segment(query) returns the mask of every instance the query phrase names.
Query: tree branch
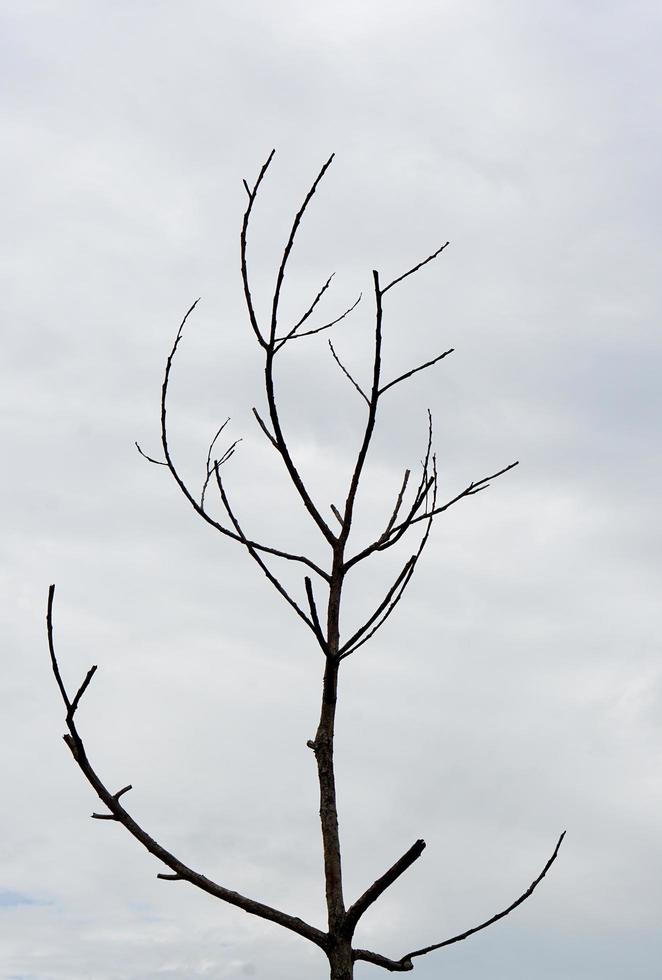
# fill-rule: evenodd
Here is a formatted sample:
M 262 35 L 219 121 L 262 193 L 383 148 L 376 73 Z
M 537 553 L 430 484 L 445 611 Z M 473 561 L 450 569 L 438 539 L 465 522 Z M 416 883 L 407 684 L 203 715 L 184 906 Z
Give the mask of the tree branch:
M 406 468 L 404 475 L 403 480 L 396 502 L 395 506 L 385 530 L 381 536 L 380 540 L 386 539 L 397 518 L 403 499 L 410 476 L 410 470 Z
M 425 456 L 422 462 L 422 469 L 421 478 L 412 503 L 407 515 L 400 525 L 395 528 L 395 522 L 402 501 L 400 496 L 386 529 L 378 539 L 348 560 L 343 567 L 348 570 L 354 565 L 363 560 L 377 550 L 385 550 L 397 542 L 409 528 L 413 517 L 423 504 L 432 485 L 432 479 L 428 477 L 428 472 L 432 443 L 433 428 L 432 428 L 432 415 L 428 409 L 428 436 Z M 404 480 L 401 495 L 402 497 L 408 480 Z
M 296 933 L 324 950 L 329 943 L 325 933 L 302 920 L 222 886 L 190 868 L 159 844 L 132 818 L 119 801 L 121 796 L 129 790 L 128 786 L 114 794 L 108 790 L 90 763 L 81 737 L 75 725 L 70 701 L 62 680 L 54 648 L 53 605 L 55 586 L 49 588 L 47 615 L 47 630 L 52 669 L 67 711 L 66 722 L 69 732 L 64 739 L 77 765 L 100 799 L 108 807 L 109 815 L 94 815 L 101 819 L 112 819 L 121 823 L 145 848 L 170 869 L 176 877 L 187 881 L 204 891 L 251 914 L 273 922 Z
M 413 274 L 440 255 L 443 251 L 450 243 L 448 241 L 429 256 L 412 268 L 392 281 L 385 287 L 382 290 L 382 296 L 391 288 L 399 283 L 406 278 Z
M 373 269 L 373 277 L 375 301 L 375 335 L 373 365 L 373 376 L 371 393 L 368 402 L 368 415 L 362 443 L 358 453 L 345 503 L 343 519 L 343 528 L 339 539 L 339 546 L 344 549 L 351 529 L 353 513 L 360 480 L 375 426 L 381 373 L 382 322 L 383 318 L 382 297 L 383 293 L 380 287 L 379 272 Z
M 484 929 L 510 914 L 516 908 L 528 899 L 546 875 L 556 859 L 561 845 L 567 831 L 563 831 L 559 838 L 552 854 L 540 873 L 523 893 L 505 909 L 480 924 L 439 943 L 428 946 L 408 953 L 402 960 L 410 960 L 415 957 L 424 955 L 435 950 L 464 940 L 475 933 Z
M 253 406 L 252 411 L 262 431 L 275 449 L 278 450 L 279 448 L 277 443 L 274 437 L 271 433 L 267 428 L 266 425 L 257 411 L 258 410 Z
M 318 292 L 312 303 L 307 310 L 286 336 L 282 338 L 275 338 L 277 343 L 285 342 L 296 334 L 299 328 L 312 314 L 324 294 L 329 287 L 331 282 L 335 275 L 333 272 Z
M 420 857 L 426 845 L 424 840 L 418 839 L 401 858 L 400 858 L 379 878 L 373 883 L 347 911 L 345 922 L 345 934 L 351 938 L 359 920 L 365 912 L 380 896 L 392 884 Z
M 213 519 L 194 497 L 184 482 L 175 465 L 170 452 L 167 430 L 167 399 L 172 365 L 188 318 L 198 303 L 197 299 L 186 313 L 180 325 L 173 345 L 166 361 L 161 396 L 161 439 L 166 465 L 180 490 L 198 515 L 223 535 L 243 544 L 245 543 L 239 535 Z M 292 561 L 300 562 L 310 568 L 326 581 L 329 581 L 329 575 L 313 562 L 305 556 L 296 555 L 247 539 L 248 543 L 256 550 Z
M 339 323 L 353 311 L 361 300 L 361 293 L 357 300 L 340 315 L 324 325 L 299 333 L 290 332 L 287 336 L 281 339 L 280 342 L 276 341 L 277 345 L 274 351 L 278 352 L 288 340 L 297 339 L 313 335 L 323 331 L 329 329 Z
M 213 467 L 211 463 L 213 448 L 217 440 L 231 419 L 228 417 L 224 423 L 219 428 L 210 443 L 208 450 L 206 464 L 206 476 L 203 485 L 200 500 L 200 506 L 203 510 L 206 492 L 209 482 L 213 473 Z M 222 464 L 231 458 L 238 443 L 242 439 L 236 439 L 224 453 L 219 462 Z
M 263 344 L 266 352 L 265 359 L 265 386 L 270 415 L 275 441 L 289 475 L 306 509 L 332 548 L 336 541 L 336 537 L 313 501 L 292 459 L 281 427 L 274 389 L 273 363 L 277 348 L 276 343 L 278 309 L 281 290 L 287 264 L 301 220 L 320 182 L 333 159 L 333 154 L 319 172 L 295 217 L 280 263 L 273 298 L 269 340 Z
M 374 612 L 370 617 L 352 636 L 339 650 L 339 658 L 343 659 L 351 654 L 358 646 L 357 642 L 370 627 L 381 615 L 390 604 L 395 594 L 403 583 L 408 581 L 416 561 L 416 556 L 412 555 L 405 564 L 391 587 L 382 601 Z M 368 635 L 373 636 L 374 630 Z
M 425 369 L 437 363 L 455 351 L 451 348 L 427 362 L 399 376 L 381 388 L 379 393 L 381 395 L 390 388 L 402 381 L 407 379 L 416 373 Z
M 321 627 L 317 607 L 315 601 L 312 583 L 310 577 L 306 576 L 304 581 L 314 632 L 323 652 L 328 656 L 328 646 Z
M 336 353 L 331 340 L 328 340 L 328 345 L 334 359 L 342 371 L 351 383 L 368 405 L 370 408 L 370 401 L 362 389 L 340 360 Z
M 323 166 L 315 179 L 294 219 L 287 242 L 284 248 L 279 268 L 273 297 L 270 333 L 270 343 L 273 347 L 276 336 L 279 300 L 287 264 L 301 220 L 319 184 L 333 161 L 334 153 L 329 158 Z
M 261 333 L 257 320 L 254 308 L 247 269 L 247 232 L 252 209 L 259 187 L 274 156 L 275 150 L 273 148 L 262 168 L 251 192 L 245 180 L 243 182 L 249 197 L 249 202 L 243 217 L 242 228 L 240 240 L 241 270 L 245 301 L 251 325 L 260 346 L 266 349 L 267 343 Z
M 417 516 L 412 519 L 411 524 L 415 523 L 428 517 L 433 517 L 447 510 L 453 505 L 463 498 L 477 493 L 488 488 L 491 481 L 511 470 L 519 464 L 519 461 L 515 461 L 491 475 L 482 478 L 478 481 L 472 483 L 453 498 L 429 513 Z M 393 529 L 392 533 L 397 533 L 399 526 Z
M 298 604 L 289 594 L 282 584 L 270 570 L 253 545 L 246 537 L 232 509 L 220 476 L 220 468 L 218 463 L 215 463 L 215 471 L 217 483 L 223 504 L 236 530 L 239 537 L 250 555 L 259 566 L 274 587 L 312 631 L 317 636 L 314 622 L 308 617 Z
M 405 958 L 398 960 L 394 960 L 381 954 L 376 953 L 365 949 L 355 948 L 352 952 L 353 961 L 364 961 L 383 968 L 391 972 L 408 972 L 414 969 L 413 963 Z

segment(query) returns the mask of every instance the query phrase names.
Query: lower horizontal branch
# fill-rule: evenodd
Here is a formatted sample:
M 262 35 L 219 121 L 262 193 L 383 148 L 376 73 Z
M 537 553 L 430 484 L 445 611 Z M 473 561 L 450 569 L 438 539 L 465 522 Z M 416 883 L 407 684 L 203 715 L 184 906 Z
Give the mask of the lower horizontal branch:
M 96 819 L 117 821 L 151 853 L 171 870 L 172 875 L 166 875 L 171 880 L 184 879 L 209 894 L 241 909 L 248 913 L 273 922 L 294 932 L 324 949 L 328 946 L 327 934 L 298 918 L 224 887 L 190 868 L 164 848 L 141 827 L 122 806 L 120 799 L 131 787 L 127 785 L 115 793 L 111 793 L 94 770 L 88 759 L 84 744 L 75 724 L 73 707 L 60 673 L 54 644 L 53 609 L 55 586 L 50 586 L 47 613 L 47 630 L 52 669 L 67 711 L 66 723 L 69 730 L 64 739 L 77 765 L 100 799 L 108 809 L 108 814 L 94 814 Z M 79 690 L 78 701 L 84 692 L 85 684 Z
M 353 959 L 366 961 L 392 972 L 407 972 L 413 969 L 413 957 L 421 956 L 438 949 L 465 940 L 475 933 L 488 927 L 508 915 L 528 898 L 544 878 L 556 859 L 566 831 L 560 835 L 552 854 L 540 873 L 526 890 L 512 903 L 507 908 L 491 917 L 480 924 L 441 942 L 407 953 L 398 960 L 392 959 L 383 955 L 368 950 L 358 949 L 353 949 Z
M 562 831 L 552 854 L 540 873 L 523 893 L 505 909 L 497 913 L 480 924 L 439 943 L 428 946 L 408 953 L 404 959 L 410 959 L 414 957 L 424 955 L 434 950 L 465 940 L 470 936 L 490 926 L 511 913 L 516 908 L 528 899 L 546 875 L 557 857 L 561 845 L 565 836 L 566 831 Z
M 353 949 L 353 961 L 365 961 L 381 967 L 391 972 L 408 972 L 413 970 L 413 964 L 410 959 L 394 960 L 381 954 L 375 953 L 371 951 L 363 949 Z
M 172 870 L 174 876 L 167 876 L 172 880 L 185 880 L 214 897 L 240 908 L 248 913 L 273 922 L 296 933 L 323 948 L 327 946 L 327 935 L 303 920 L 224 887 L 190 868 L 165 849 L 146 832 L 129 814 L 103 784 L 89 762 L 79 735 L 73 732 L 64 738 L 83 774 L 113 815 L 108 817 L 121 823 L 146 849 Z

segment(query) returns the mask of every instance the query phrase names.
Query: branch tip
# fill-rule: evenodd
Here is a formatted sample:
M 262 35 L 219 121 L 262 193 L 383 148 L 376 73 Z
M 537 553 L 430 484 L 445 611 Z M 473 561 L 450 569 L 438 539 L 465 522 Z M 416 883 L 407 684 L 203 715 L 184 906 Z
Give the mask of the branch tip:
M 148 461 L 156 465 L 161 465 L 166 466 L 168 465 L 167 461 L 158 460 L 150 456 L 144 452 L 138 442 L 134 440 L 134 443 L 140 455 Z

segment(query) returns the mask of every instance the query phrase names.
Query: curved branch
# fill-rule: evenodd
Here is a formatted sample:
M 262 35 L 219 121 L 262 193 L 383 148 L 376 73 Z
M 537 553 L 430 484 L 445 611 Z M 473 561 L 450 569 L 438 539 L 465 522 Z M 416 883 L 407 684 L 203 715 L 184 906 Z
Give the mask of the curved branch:
M 307 310 L 287 335 L 286 337 L 281 339 L 286 340 L 291 338 L 313 313 L 317 305 L 326 291 L 329 287 L 332 280 L 335 276 L 335 272 L 332 273 L 318 292 L 313 301 Z M 276 338 L 277 343 L 280 338 Z
M 133 819 L 120 802 L 120 797 L 131 787 L 127 786 L 115 793 L 109 791 L 93 768 L 87 756 L 83 741 L 75 725 L 73 705 L 83 695 L 85 684 L 80 688 L 78 698 L 71 702 L 62 681 L 54 647 L 54 636 L 52 612 L 55 589 L 53 584 L 49 590 L 47 617 L 47 629 L 52 668 L 64 703 L 67 709 L 66 723 L 69 731 L 63 738 L 79 768 L 102 802 L 107 806 L 109 813 L 94 816 L 118 821 L 151 853 L 174 873 L 167 877 L 185 880 L 211 895 L 254 915 L 273 922 L 296 933 L 323 949 L 327 947 L 327 934 L 298 918 L 224 887 L 190 868 L 158 843 Z
M 384 617 L 372 631 L 359 643 L 358 642 L 388 607 L 397 603 L 397 597 L 394 601 L 394 597 L 398 592 L 398 597 L 408 582 L 416 562 L 416 555 L 412 555 L 405 564 L 384 598 L 370 617 L 352 636 L 339 650 L 339 659 L 344 659 L 373 635 L 386 619 L 390 613 L 390 608 Z
M 561 845 L 567 831 L 562 831 L 553 852 L 540 873 L 522 894 L 504 910 L 494 915 L 480 924 L 439 943 L 428 946 L 408 953 L 402 960 L 410 960 L 415 957 L 424 955 L 435 950 L 464 940 L 475 933 L 484 929 L 510 914 L 516 908 L 528 899 L 546 875 L 556 859 Z
M 266 348 L 267 344 L 260 330 L 254 308 L 247 269 L 247 236 L 248 226 L 253 205 L 257 192 L 275 153 L 273 148 L 262 168 L 251 192 L 245 180 L 243 182 L 249 198 L 249 202 L 243 217 L 241 236 L 241 270 L 245 301 L 252 328 L 261 347 Z
M 335 154 L 332 154 L 323 166 L 315 179 L 294 219 L 287 242 L 284 248 L 277 276 L 272 303 L 272 309 L 269 344 L 273 345 L 276 337 L 277 321 L 279 301 L 286 268 L 301 220 L 318 186 L 332 162 Z
M 166 465 L 180 490 L 198 515 L 223 535 L 242 544 L 249 543 L 255 550 L 291 561 L 298 561 L 310 568 L 326 581 L 330 581 L 330 576 L 314 562 L 305 556 L 296 555 L 258 543 L 250 539 L 243 540 L 240 535 L 213 519 L 194 497 L 184 482 L 175 465 L 170 452 L 167 431 L 167 398 L 173 361 L 187 321 L 200 300 L 196 300 L 186 313 L 180 325 L 173 345 L 166 361 L 161 396 L 161 439 Z
M 356 307 L 362 298 L 362 294 L 360 294 L 356 301 L 341 314 L 329 322 L 321 326 L 297 334 L 293 330 L 279 341 L 277 337 L 275 351 L 278 352 L 288 340 L 297 339 L 317 334 L 334 326 L 348 316 Z
M 287 264 L 301 219 L 320 182 L 333 159 L 333 154 L 322 168 L 295 217 L 280 263 L 272 304 L 271 322 L 268 341 L 263 337 L 258 324 L 254 308 L 247 269 L 246 253 L 247 249 L 247 234 L 250 217 L 259 186 L 274 155 L 273 150 L 263 167 L 252 191 L 249 190 L 249 203 L 244 215 L 241 236 L 241 263 L 245 300 L 252 327 L 260 344 L 266 352 L 265 373 L 265 385 L 271 421 L 274 431 L 273 441 L 280 453 L 289 474 L 306 508 L 329 543 L 335 543 L 335 537 L 313 502 L 293 462 L 281 429 L 274 392 L 273 379 L 273 361 L 276 351 L 276 339 L 278 308 L 281 290 Z
M 358 948 L 352 951 L 353 960 L 368 962 L 381 967 L 391 972 L 410 972 L 414 966 L 412 959 L 449 945 L 463 941 L 477 932 L 482 930 L 495 923 L 509 914 L 530 896 L 545 876 L 556 859 L 560 847 L 565 835 L 565 830 L 560 836 L 552 854 L 541 872 L 525 892 L 521 895 L 506 909 L 498 913 L 479 925 L 454 936 L 440 943 L 419 949 L 406 954 L 398 960 L 393 959 L 372 951 Z

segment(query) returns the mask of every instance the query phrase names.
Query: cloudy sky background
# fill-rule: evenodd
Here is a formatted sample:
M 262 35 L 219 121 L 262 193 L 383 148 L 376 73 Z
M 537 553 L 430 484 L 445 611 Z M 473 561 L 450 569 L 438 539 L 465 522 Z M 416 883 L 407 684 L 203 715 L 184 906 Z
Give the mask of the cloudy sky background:
M 359 378 L 368 377 L 372 268 L 392 279 L 450 238 L 443 257 L 387 295 L 384 371 L 391 377 L 451 346 L 456 354 L 386 396 L 357 527 L 358 540 L 384 524 L 404 469 L 420 460 L 431 407 L 444 496 L 518 458 L 519 468 L 443 517 L 400 610 L 372 643 L 345 664 L 338 727 L 338 790 L 349 900 L 421 836 L 429 843 L 424 855 L 365 918 L 357 938 L 392 957 L 466 929 L 509 903 L 537 875 L 564 827 L 568 836 L 553 871 L 527 905 L 486 933 L 415 962 L 417 977 L 595 980 L 655 978 L 662 954 L 662 665 L 659 636 L 660 224 L 661 6 L 652 2 L 390 2 L 87 2 L 20 0 L 3 4 L 1 32 L 4 218 L 2 400 L 3 625 L 0 976 L 5 980 L 187 980 L 194 977 L 311 980 L 328 974 L 323 956 L 299 938 L 156 874 L 163 869 L 119 827 L 88 819 L 97 804 L 62 743 L 63 713 L 48 666 L 44 619 L 47 584 L 57 582 L 57 643 L 65 678 L 74 690 L 92 662 L 100 667 L 78 716 L 91 757 L 111 788 L 134 784 L 126 806 L 167 848 L 220 883 L 324 925 L 315 769 L 305 741 L 315 733 L 322 662 L 309 636 L 248 558 L 200 523 L 165 472 L 139 458 L 132 441 L 158 453 L 158 398 L 164 359 L 184 310 L 202 295 L 176 365 L 171 405 L 173 451 L 192 483 L 201 482 L 209 437 L 228 414 L 230 438 L 244 438 L 225 475 L 246 528 L 271 542 L 323 554 L 249 412 L 262 402 L 259 353 L 242 309 L 237 255 L 245 176 L 251 183 L 273 145 L 277 153 L 256 212 L 250 255 L 257 300 L 264 311 L 288 222 L 323 160 L 338 153 L 304 225 L 286 282 L 283 315 L 297 318 L 330 272 L 337 272 L 321 313 L 335 314 L 364 291 L 357 313 L 333 331 L 337 349 Z M 279 390 L 293 450 L 323 507 L 340 496 L 363 417 L 363 404 L 332 363 L 323 336 L 290 346 L 279 369 Z M 355 577 L 346 627 L 371 606 L 398 566 L 388 558 Z

